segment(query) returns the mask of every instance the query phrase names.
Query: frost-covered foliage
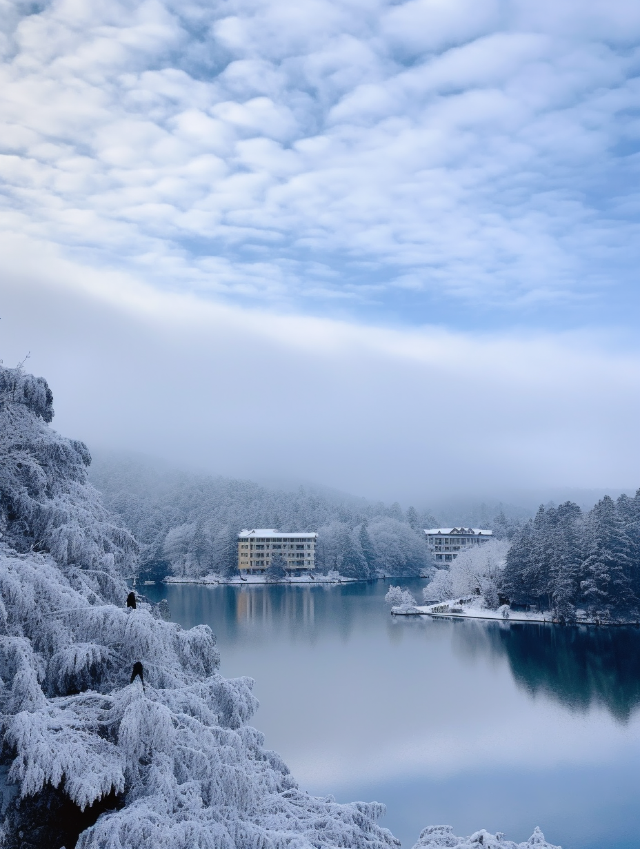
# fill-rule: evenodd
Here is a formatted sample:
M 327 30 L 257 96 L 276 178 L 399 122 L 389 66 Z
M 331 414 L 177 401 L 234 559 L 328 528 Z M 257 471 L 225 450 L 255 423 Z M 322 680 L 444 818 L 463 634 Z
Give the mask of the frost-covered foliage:
M 385 596 L 385 602 L 395 607 L 406 607 L 404 608 L 414 607 L 417 603 L 416 599 L 410 591 L 405 590 L 398 586 L 391 586 Z
M 167 571 L 178 577 L 200 577 L 213 572 L 229 574 L 237 568 L 237 534 L 242 528 L 271 527 L 296 532 L 317 531 L 316 568 L 323 574 L 335 569 L 346 577 L 366 578 L 378 575 L 416 575 L 429 567 L 429 556 L 421 528 L 432 526 L 435 521 L 429 514 L 419 515 L 412 507 L 405 512 L 396 504 L 389 506 L 330 492 L 317 492 L 302 488 L 294 492 L 270 490 L 251 482 L 165 470 L 139 460 L 110 457 L 93 465 L 91 475 L 109 507 L 117 512 L 142 545 L 142 565 L 145 573 L 163 576 Z
M 421 833 L 418 841 L 412 849 L 479 849 L 483 847 L 487 849 L 560 849 L 562 848 L 548 843 L 537 826 L 528 841 L 519 844 L 505 839 L 504 834 L 499 832 L 494 835 L 484 830 L 480 830 L 468 837 L 456 837 L 451 826 L 431 826 L 426 828 Z
M 462 552 L 451 563 L 447 569 L 439 569 L 423 592 L 425 602 L 445 600 L 460 596 L 474 595 L 483 598 L 488 607 L 494 608 L 498 607 L 503 572 L 510 543 L 503 540 L 492 540 Z
M 270 564 L 266 571 L 267 580 L 272 581 L 280 581 L 286 577 L 287 562 L 282 554 L 276 554 L 272 559 Z
M 19 551 L 50 552 L 59 564 L 103 573 L 95 578 L 106 591 L 105 578 L 117 574 L 124 568 L 133 570 L 137 555 L 137 546 L 131 534 L 115 522 L 102 503 L 99 494 L 87 480 L 87 468 L 92 460 L 83 442 L 62 438 L 47 426 L 53 417 L 52 394 L 45 380 L 24 373 L 21 368 L 9 369 L 0 366 L 0 532 L 3 540 Z
M 399 845 L 390 833 L 375 824 L 384 807 L 376 803 L 337 804 L 333 798 L 313 798 L 300 791 L 279 756 L 263 747 L 263 735 L 246 725 L 257 705 L 249 679 L 226 680 L 218 672 L 219 659 L 212 631 L 204 625 L 186 631 L 162 618 L 157 610 L 139 598 L 136 609 L 124 607 L 128 589 L 117 568 L 127 563 L 122 548 L 117 558 L 111 549 L 117 531 L 77 464 L 81 452 L 47 428 L 44 415 L 52 402 L 41 381 L 32 383 L 19 373 L 14 397 L 5 398 L 2 413 L 11 427 L 3 435 L 3 492 L 7 541 L 0 542 L 0 721 L 3 738 L 3 773 L 17 785 L 24 804 L 14 800 L 6 811 L 1 834 L 7 849 L 23 845 L 22 834 L 35 834 L 53 833 L 56 808 L 49 803 L 62 795 L 78 813 L 78 849 L 261 849 L 336 847 L 380 849 Z M 88 544 L 59 549 L 41 529 L 42 516 L 53 516 L 49 526 L 55 539 L 56 501 L 66 498 L 64 527 L 80 528 Z M 27 463 L 42 486 L 22 493 L 19 462 Z M 143 664 L 144 680 L 130 680 L 132 666 Z M 79 811 L 97 811 L 90 821 L 82 820 Z M 28 540 L 36 538 L 42 551 L 29 550 Z
M 431 580 L 427 586 L 423 590 L 423 599 L 425 603 L 448 600 L 453 598 L 454 594 L 452 576 L 449 568 L 440 568 L 435 571 Z

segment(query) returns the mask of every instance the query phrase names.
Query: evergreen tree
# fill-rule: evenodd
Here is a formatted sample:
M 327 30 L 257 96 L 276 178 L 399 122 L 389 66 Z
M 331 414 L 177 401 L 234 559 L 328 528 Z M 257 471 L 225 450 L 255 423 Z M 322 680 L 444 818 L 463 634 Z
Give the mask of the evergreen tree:
M 271 560 L 270 565 L 267 567 L 265 575 L 268 581 L 279 581 L 284 579 L 287 574 L 286 570 L 287 562 L 281 553 L 276 553 Z
M 587 525 L 586 542 L 586 557 L 583 568 L 586 576 L 582 584 L 582 590 L 588 606 L 595 612 L 609 613 L 615 608 L 626 610 L 634 609 L 638 601 L 632 586 L 631 544 L 613 501 L 609 496 L 605 496 L 590 512 Z
M 535 559 L 535 530 L 532 521 L 528 521 L 514 540 L 507 556 L 502 582 L 502 589 L 512 602 L 521 604 L 531 602 L 534 590 L 536 570 Z
M 355 545 L 350 531 L 346 528 L 343 532 L 341 542 L 341 553 L 338 562 L 338 569 L 343 576 L 353 578 L 363 578 L 368 577 L 369 571 L 365 558 Z
M 416 531 L 420 530 L 420 525 L 418 516 L 417 512 L 413 506 L 410 506 L 407 510 L 406 516 L 406 520 L 412 529 Z
M 368 522 L 365 520 L 360 527 L 359 536 L 359 540 L 360 548 L 366 564 L 369 575 L 371 576 L 375 575 L 376 569 L 376 553 L 368 531 Z
M 575 620 L 575 609 L 579 602 L 580 582 L 583 558 L 582 547 L 582 513 L 578 505 L 568 501 L 556 509 L 556 525 L 553 535 L 553 544 L 555 556 L 550 569 L 550 587 L 554 614 L 562 620 L 571 621 Z

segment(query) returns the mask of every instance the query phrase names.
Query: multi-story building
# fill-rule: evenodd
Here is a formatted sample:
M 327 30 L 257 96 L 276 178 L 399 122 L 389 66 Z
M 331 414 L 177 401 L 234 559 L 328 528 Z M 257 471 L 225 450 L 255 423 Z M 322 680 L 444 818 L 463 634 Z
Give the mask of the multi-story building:
M 453 561 L 459 553 L 486 542 L 492 538 L 492 530 L 459 527 L 448 528 L 424 529 L 428 546 L 436 562 Z
M 317 533 L 292 533 L 280 532 L 273 529 L 243 530 L 238 536 L 238 567 L 241 572 L 252 574 L 260 574 L 265 572 L 276 554 L 281 554 L 286 562 L 286 570 L 291 574 L 313 571 L 315 567 L 315 553 L 317 537 Z

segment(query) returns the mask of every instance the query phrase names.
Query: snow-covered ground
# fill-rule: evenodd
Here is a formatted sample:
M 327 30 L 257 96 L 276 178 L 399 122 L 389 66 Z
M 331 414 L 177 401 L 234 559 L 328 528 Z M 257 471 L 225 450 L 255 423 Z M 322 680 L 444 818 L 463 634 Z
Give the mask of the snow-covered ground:
M 170 576 L 164 579 L 163 583 L 180 584 L 188 584 L 211 585 L 218 584 L 237 585 L 291 584 L 330 584 L 355 582 L 362 579 L 344 577 L 340 575 L 317 575 L 313 577 L 306 575 L 288 577 L 276 580 L 269 580 L 263 575 L 234 576 L 229 579 L 214 573 L 200 578 L 184 578 Z
M 390 612 L 394 615 L 426 615 L 436 618 L 466 618 L 516 622 L 558 624 L 558 620 L 550 610 L 543 611 L 533 610 L 523 611 L 510 609 L 508 605 L 504 605 L 496 609 L 485 607 L 482 598 L 472 599 L 453 599 L 425 605 L 401 605 L 392 607 Z M 579 611 L 574 624 L 595 625 L 615 625 L 636 624 L 636 620 L 630 620 L 598 618 L 589 615 L 584 611 Z

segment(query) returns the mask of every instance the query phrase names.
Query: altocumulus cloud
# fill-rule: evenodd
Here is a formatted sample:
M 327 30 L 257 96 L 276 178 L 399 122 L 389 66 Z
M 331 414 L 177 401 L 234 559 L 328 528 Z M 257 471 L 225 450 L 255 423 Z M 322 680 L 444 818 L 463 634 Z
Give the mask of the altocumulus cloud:
M 0 2 L 0 254 L 2 266 L 2 355 L 10 363 L 31 349 L 33 370 L 48 377 L 56 393 L 57 427 L 89 441 L 146 450 L 229 474 L 298 476 L 389 499 L 453 489 L 557 485 L 626 487 L 640 480 L 637 432 L 640 365 L 637 354 L 616 348 L 613 321 L 633 326 L 640 247 L 638 172 L 640 161 L 640 5 L 622 0 L 410 0 L 401 4 L 370 0 L 231 0 L 219 3 L 161 0 L 134 3 Z
M 0 170 L 4 185 L 1 219 L 4 232 L 54 244 L 89 266 L 121 268 L 161 288 L 180 288 L 236 302 L 323 313 L 378 308 L 406 318 L 432 319 L 442 302 L 534 311 L 542 303 L 558 311 L 584 303 L 604 304 L 631 292 L 640 253 L 638 177 L 640 6 L 630 0 L 410 0 L 401 4 L 370 0 L 230 0 L 216 3 L 167 0 L 86 4 L 65 0 L 37 4 L 6 1 L 2 4 Z

